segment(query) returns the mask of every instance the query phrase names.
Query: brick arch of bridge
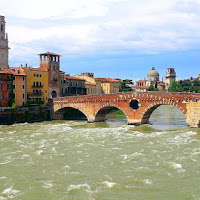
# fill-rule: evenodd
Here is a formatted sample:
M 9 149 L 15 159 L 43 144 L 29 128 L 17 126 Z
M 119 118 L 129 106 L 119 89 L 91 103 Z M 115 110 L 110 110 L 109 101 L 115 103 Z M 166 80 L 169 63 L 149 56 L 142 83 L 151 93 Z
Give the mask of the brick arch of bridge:
M 110 111 L 113 108 L 115 108 L 121 111 L 122 111 L 125 116 L 128 122 L 129 115 L 127 114 L 130 112 L 129 107 L 122 107 L 116 103 L 107 103 L 105 104 L 104 104 L 99 107 L 98 108 L 95 112 L 95 122 L 97 122 L 104 121 L 106 117 L 106 116 Z
M 68 105 L 58 104 L 59 105 L 54 108 L 53 119 L 57 119 L 60 120 L 64 118 L 64 115 L 67 110 L 67 108 L 72 108 L 77 110 L 83 114 L 84 114 L 88 121 L 89 121 L 90 116 L 89 115 L 85 109 L 80 107 L 79 105 L 70 105 L 72 104 Z
M 146 107 L 143 107 L 142 110 L 139 111 L 142 112 L 141 124 L 145 124 L 149 123 L 149 120 L 153 112 L 159 107 L 163 105 L 168 105 L 173 106 L 180 110 L 185 116 L 186 118 L 187 108 L 186 110 L 186 105 L 185 105 L 181 103 L 182 104 L 178 104 L 171 102 L 167 102 L 169 103 L 165 102 L 165 103 L 161 102 L 158 102 L 150 104 Z

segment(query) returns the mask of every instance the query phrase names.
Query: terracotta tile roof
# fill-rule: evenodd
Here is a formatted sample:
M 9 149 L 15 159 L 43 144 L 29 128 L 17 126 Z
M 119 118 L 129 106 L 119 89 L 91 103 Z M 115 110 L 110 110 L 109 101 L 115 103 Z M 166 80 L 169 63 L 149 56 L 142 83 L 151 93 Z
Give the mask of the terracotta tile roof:
M 46 71 L 47 73 L 47 69 L 42 68 L 38 68 L 26 67 L 21 68 L 24 70 L 31 71 L 41 71 L 45 72 Z
M 50 55 L 59 56 L 61 55 L 57 54 L 47 51 L 49 52 L 38 54 L 41 55 Z
M 109 78 L 95 78 L 95 80 L 98 80 L 104 83 L 105 83 L 108 82 L 106 83 L 111 82 L 120 82 L 120 80 Z
M 4 68 L 0 68 L 0 74 L 12 74 L 10 69 Z
M 85 84 L 86 85 L 96 85 L 96 84 L 86 81 Z
M 18 68 L 10 68 L 11 73 L 16 76 L 17 75 L 26 76 L 27 74 L 22 70 L 24 69 Z
M 86 81 L 83 79 L 71 76 L 65 75 L 65 78 L 73 80 L 75 80 Z
M 160 83 L 159 81 L 158 86 L 165 86 L 165 83 L 161 82 Z
M 137 81 L 137 83 L 140 82 L 147 82 L 147 80 L 141 80 Z

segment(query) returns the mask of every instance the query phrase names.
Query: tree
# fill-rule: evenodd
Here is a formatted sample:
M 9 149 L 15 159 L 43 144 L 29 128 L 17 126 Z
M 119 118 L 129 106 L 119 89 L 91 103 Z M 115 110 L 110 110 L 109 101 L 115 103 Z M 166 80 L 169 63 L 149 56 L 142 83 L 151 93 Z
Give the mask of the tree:
M 151 85 L 148 89 L 148 91 L 155 91 L 155 89 L 153 85 Z
M 121 80 L 120 83 L 120 92 L 124 92 L 133 91 L 131 87 L 133 85 L 133 81 L 129 79 L 124 79 L 126 80 Z
M 179 92 L 180 88 L 179 89 L 180 85 L 178 82 L 174 81 L 173 82 L 170 88 L 169 89 L 170 92 Z

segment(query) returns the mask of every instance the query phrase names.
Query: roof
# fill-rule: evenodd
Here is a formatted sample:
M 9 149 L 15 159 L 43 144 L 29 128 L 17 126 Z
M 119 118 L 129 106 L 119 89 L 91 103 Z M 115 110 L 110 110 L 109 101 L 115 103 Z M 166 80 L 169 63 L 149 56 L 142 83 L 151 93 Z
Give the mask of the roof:
M 121 81 L 116 79 L 110 78 L 95 78 L 95 80 L 98 80 L 105 83 L 108 82 L 119 82 Z
M 58 54 L 56 54 L 52 52 L 47 51 L 46 53 L 42 53 L 38 55 L 48 55 L 61 56 Z
M 92 83 L 88 81 L 87 82 L 86 80 L 85 85 L 97 85 L 93 83 Z
M 83 79 L 72 76 L 65 75 L 65 78 L 73 80 L 86 81 Z
M 10 74 L 11 75 L 12 74 L 10 69 L 6 68 L 0 68 L 0 74 Z
M 165 86 L 165 83 L 161 82 L 160 83 L 159 81 L 158 86 Z
M 39 71 L 46 72 L 48 71 L 43 68 L 38 68 L 26 67 L 21 68 L 24 70 L 31 71 Z
M 26 76 L 27 75 L 23 70 L 22 68 L 10 68 L 11 73 L 16 76 L 19 75 L 17 76 L 23 75 L 21 76 Z
M 136 83 L 141 82 L 147 82 L 147 80 L 140 80 L 135 82 L 138 82 Z
M 148 74 L 148 76 L 159 76 L 158 70 L 157 72 L 155 68 L 156 67 L 152 67 L 152 69 Z

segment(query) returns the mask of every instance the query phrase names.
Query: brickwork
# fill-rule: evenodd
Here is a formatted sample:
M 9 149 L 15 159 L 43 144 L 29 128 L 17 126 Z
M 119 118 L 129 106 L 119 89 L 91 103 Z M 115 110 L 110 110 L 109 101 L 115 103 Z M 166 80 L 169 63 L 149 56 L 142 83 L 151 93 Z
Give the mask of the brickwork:
M 67 107 L 71 107 L 80 110 L 87 118 L 89 122 L 93 122 L 100 121 L 104 120 L 108 110 L 113 107 L 120 109 L 125 115 L 127 119 L 127 123 L 137 125 L 148 123 L 151 115 L 154 110 L 161 105 L 171 105 L 176 107 L 184 113 L 188 118 L 187 112 L 188 112 L 187 108 L 187 104 L 191 101 L 197 102 L 200 98 L 200 94 L 178 93 L 172 93 L 150 92 L 141 92 L 139 93 L 121 93 L 105 95 L 85 96 L 71 97 L 57 98 L 53 99 L 53 105 L 54 113 L 53 118 L 58 119 L 62 119 L 62 115 L 64 114 L 62 109 Z M 138 109 L 134 109 L 130 107 L 130 101 L 137 100 L 139 108 Z M 187 121 L 193 127 L 194 125 Z

